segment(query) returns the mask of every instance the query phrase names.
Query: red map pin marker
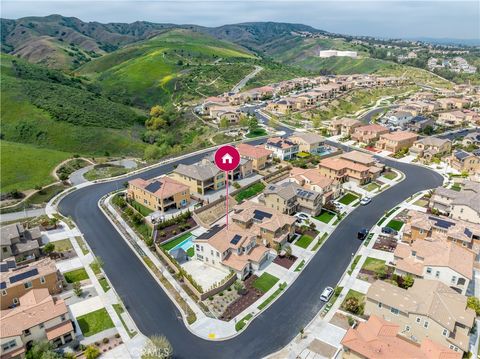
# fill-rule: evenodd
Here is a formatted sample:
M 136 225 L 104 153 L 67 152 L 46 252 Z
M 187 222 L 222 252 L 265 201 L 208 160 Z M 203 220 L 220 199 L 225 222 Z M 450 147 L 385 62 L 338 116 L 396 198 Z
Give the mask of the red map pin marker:
M 216 165 L 220 170 L 225 171 L 226 204 L 226 227 L 228 230 L 228 214 L 229 210 L 228 203 L 228 176 L 228 172 L 235 170 L 238 166 L 240 162 L 240 155 L 237 149 L 230 145 L 224 145 L 217 149 L 214 155 L 214 160 Z

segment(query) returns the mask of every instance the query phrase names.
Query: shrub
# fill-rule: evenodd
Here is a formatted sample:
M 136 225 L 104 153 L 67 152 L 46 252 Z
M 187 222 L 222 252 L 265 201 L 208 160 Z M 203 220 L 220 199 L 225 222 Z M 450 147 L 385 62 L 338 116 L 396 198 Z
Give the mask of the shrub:
M 109 338 L 105 337 L 107 338 L 103 338 L 102 342 L 105 344 L 109 343 Z
M 467 298 L 467 307 L 473 309 L 476 313 L 477 316 L 480 316 L 480 300 L 479 298 L 474 296 L 471 296 Z
M 46 254 L 50 254 L 51 253 L 55 250 L 55 246 L 54 243 L 50 242 L 51 243 L 47 243 L 44 247 L 43 250 Z
M 99 357 L 100 356 L 100 352 L 99 349 L 91 345 L 87 347 L 84 353 L 86 359 L 95 359 Z

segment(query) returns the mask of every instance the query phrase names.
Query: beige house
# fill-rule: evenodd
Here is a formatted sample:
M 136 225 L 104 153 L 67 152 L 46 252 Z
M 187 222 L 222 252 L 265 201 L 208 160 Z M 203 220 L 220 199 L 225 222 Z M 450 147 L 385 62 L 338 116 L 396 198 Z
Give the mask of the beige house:
M 449 127 L 450 126 L 460 126 L 468 122 L 473 122 L 477 121 L 478 116 L 475 112 L 471 111 L 464 111 L 457 110 L 453 111 L 440 113 L 438 117 L 437 124 Z
M 293 167 L 290 171 L 289 176 L 289 181 L 294 182 L 303 187 L 309 190 L 312 190 L 321 193 L 322 197 L 322 203 L 325 204 L 330 201 L 335 199 L 340 196 L 341 192 L 341 183 L 338 181 L 325 176 L 321 175 L 318 169 L 305 169 L 297 167 Z
M 366 295 L 365 315 L 374 315 L 400 326 L 402 335 L 414 342 L 421 342 L 425 339 L 430 339 L 459 353 L 468 352 L 469 346 L 470 331 L 473 326 L 475 318 L 475 312 L 466 306 L 467 298 L 447 286 L 441 282 L 423 279 L 416 279 L 412 287 L 407 290 L 383 281 L 378 280 L 371 285 Z
M 299 152 L 304 152 L 314 154 L 320 154 L 324 152 L 325 146 L 325 137 L 321 136 L 314 133 L 306 132 L 297 132 L 289 137 L 289 140 L 299 146 Z
M 180 164 L 175 168 L 170 177 L 179 182 L 188 186 L 191 193 L 197 193 L 201 195 L 205 195 L 210 191 L 215 191 L 225 187 L 225 177 L 224 172 L 219 170 L 212 162 L 206 160 L 190 165 Z
M 299 212 L 304 212 L 316 216 L 320 214 L 322 207 L 322 194 L 312 190 L 308 190 L 293 182 L 286 182 L 279 184 L 269 184 L 259 199 L 260 203 L 261 203 L 268 207 L 289 215 Z
M 449 97 L 445 98 L 440 98 L 436 100 L 438 104 L 439 104 L 441 108 L 446 110 L 458 108 L 456 109 L 462 109 L 468 106 L 471 103 L 467 100 L 462 98 L 458 98 Z
M 47 289 L 50 294 L 59 294 L 62 290 L 62 277 L 56 266 L 54 261 L 48 258 L 42 259 L 17 268 L 14 258 L 12 258 L 1 262 L 2 270 L 0 273 L 0 299 L 1 309 L 4 310 L 19 304 L 19 299 L 25 294 L 32 289 Z
M 272 160 L 272 151 L 268 150 L 262 146 L 254 146 L 246 143 L 242 143 L 236 146 L 242 159 L 243 158 L 252 161 L 252 166 L 253 170 L 258 171 L 263 169 L 271 164 Z
M 0 313 L 1 318 L 0 325 L 1 330 L 0 337 L 0 350 L 1 358 L 18 358 L 23 357 L 28 347 L 35 342 L 44 341 L 48 341 L 55 347 L 60 346 L 72 341 L 75 337 L 74 329 L 69 314 L 66 304 L 62 299 L 54 299 L 49 293 L 47 289 L 33 289 L 19 298 L 19 304 L 15 309 L 3 310 Z
M 409 340 L 401 334 L 403 329 L 398 325 L 385 320 L 375 315 L 371 315 L 367 322 L 360 322 L 356 328 L 349 328 L 341 342 L 343 349 L 341 354 L 341 358 L 346 359 L 385 359 L 389 358 L 416 359 L 461 359 L 461 353 L 454 351 L 427 338 L 421 341 L 420 345 Z
M 210 106 L 209 109 L 209 114 L 211 118 L 217 120 L 219 123 L 222 119 L 226 119 L 230 125 L 234 125 L 238 123 L 240 119 L 240 115 L 241 113 L 238 107 L 230 106 Z
M 447 163 L 453 168 L 461 172 L 465 172 L 469 174 L 476 174 L 480 173 L 480 150 L 476 150 L 471 153 L 463 150 L 457 150 L 452 153 L 452 155 L 447 159 Z
M 257 243 L 268 247 L 275 248 L 282 246 L 295 234 L 295 228 L 296 218 L 292 216 L 284 214 L 279 211 L 251 201 L 246 201 L 234 207 L 234 211 L 232 215 L 232 221 L 237 224 L 242 228 L 257 233 Z
M 146 180 L 139 178 L 137 178 L 128 182 L 127 197 L 137 202 L 154 211 L 166 212 L 170 209 L 179 209 L 187 206 L 190 202 L 190 187 L 169 177 L 162 177 L 158 179 Z
M 434 190 L 429 204 L 430 208 L 437 210 L 441 213 L 447 215 L 452 218 L 458 220 L 464 220 L 473 223 L 480 224 L 480 184 L 476 183 L 477 182 L 466 181 L 463 185 L 460 191 L 439 187 Z
M 427 240 L 415 241 L 410 245 L 405 243 L 399 243 L 396 248 L 394 253 L 395 273 L 401 275 L 411 275 L 414 277 L 440 281 L 451 288 L 464 295 L 465 295 L 468 287 L 473 275 L 473 269 L 475 257 L 475 253 L 467 248 L 459 246 L 449 241 L 425 239 Z
M 339 119 L 332 120 L 328 126 L 328 130 L 329 134 L 333 136 L 338 135 L 345 137 L 351 136 L 354 132 L 355 128 L 360 127 L 361 123 L 359 120 L 347 118 L 341 118 Z
M 360 151 L 353 150 L 353 151 L 346 152 L 340 155 L 339 157 L 352 163 L 368 167 L 370 176 L 372 180 L 378 178 L 380 174 L 384 171 L 385 165 L 375 159 L 374 156 Z
M 34 259 L 40 257 L 40 247 L 42 244 L 42 238 L 40 228 L 36 227 L 29 229 L 25 229 L 21 222 L 3 226 L 0 229 L 0 261 L 13 256 L 18 261 L 22 261 L 26 259 Z
M 356 127 L 351 137 L 354 140 L 361 143 L 370 144 L 378 140 L 380 136 L 389 132 L 388 128 L 384 126 L 376 124 L 372 124 L 364 126 Z
M 348 181 L 352 181 L 362 185 L 368 183 L 372 178 L 370 171 L 370 168 L 361 164 L 351 162 L 351 161 L 341 158 L 328 158 L 321 160 L 318 166 L 320 174 L 333 180 L 343 183 Z
M 227 230 L 225 225 L 216 225 L 201 235 L 194 239 L 195 251 L 195 255 L 196 259 L 212 266 L 222 269 L 232 270 L 237 274 L 238 278 L 243 279 L 263 265 L 268 258 L 269 249 L 265 246 L 257 244 L 257 235 L 249 229 L 245 229 L 236 223 L 230 223 Z
M 451 141 L 447 139 L 443 139 L 432 136 L 426 137 L 419 140 L 415 141 L 410 149 L 410 153 L 415 154 L 420 158 L 422 158 L 430 162 L 435 155 L 441 157 L 450 153 L 451 151 L 452 145 Z
M 380 135 L 380 137 L 375 146 L 377 149 L 389 151 L 395 153 L 403 149 L 407 149 L 411 147 L 416 140 L 418 139 L 418 135 L 415 133 L 407 131 L 398 131 Z

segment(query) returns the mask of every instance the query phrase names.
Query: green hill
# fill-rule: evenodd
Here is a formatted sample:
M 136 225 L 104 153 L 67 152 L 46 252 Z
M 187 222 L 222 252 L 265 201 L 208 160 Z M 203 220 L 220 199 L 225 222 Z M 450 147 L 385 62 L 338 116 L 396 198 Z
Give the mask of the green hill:
M 162 34 L 151 39 L 133 44 L 94 60 L 86 64 L 79 69 L 79 73 L 92 79 L 105 95 L 112 99 L 136 106 L 147 108 L 157 103 L 166 103 L 172 100 L 188 100 L 205 95 L 217 94 L 228 90 L 254 68 L 250 60 L 255 57 L 245 50 L 235 45 L 209 36 L 201 33 L 188 30 L 176 29 Z

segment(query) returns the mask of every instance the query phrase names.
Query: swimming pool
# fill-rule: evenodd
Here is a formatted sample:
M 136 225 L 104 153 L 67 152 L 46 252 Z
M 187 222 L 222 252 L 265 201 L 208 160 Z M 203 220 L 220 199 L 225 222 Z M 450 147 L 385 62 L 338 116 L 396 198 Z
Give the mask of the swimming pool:
M 192 247 L 193 247 L 193 240 L 197 237 L 193 235 L 192 235 L 174 247 L 168 252 L 170 252 L 181 247 L 185 252 Z

